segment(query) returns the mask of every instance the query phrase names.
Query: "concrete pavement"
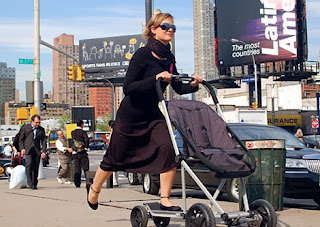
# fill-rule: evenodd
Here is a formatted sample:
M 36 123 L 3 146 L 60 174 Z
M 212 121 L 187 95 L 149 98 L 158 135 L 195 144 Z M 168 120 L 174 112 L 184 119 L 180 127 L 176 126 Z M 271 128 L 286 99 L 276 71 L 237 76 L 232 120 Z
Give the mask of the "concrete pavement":
M 38 190 L 22 189 L 9 189 L 9 182 L 6 180 L 0 180 L 0 226 L 42 227 L 75 226 L 79 227 L 94 226 L 107 226 L 126 227 L 131 226 L 130 221 L 130 213 L 132 208 L 137 205 L 152 201 L 158 201 L 160 197 L 144 194 L 129 188 L 113 188 L 111 189 L 103 188 L 99 200 L 100 204 L 98 210 L 94 211 L 89 208 L 86 201 L 86 196 L 85 183 L 83 182 L 80 188 L 76 188 L 72 185 L 59 184 L 56 180 L 44 179 L 39 181 Z M 319 208 L 306 208 L 302 209 L 294 208 L 285 208 L 285 210 L 277 212 L 279 221 L 277 226 L 282 227 L 313 227 L 320 226 L 320 212 Z M 238 204 L 224 201 L 219 201 L 219 203 L 225 211 L 237 210 Z M 176 219 L 171 219 L 169 226 L 176 227 L 185 226 L 184 220 Z M 197 202 L 208 204 L 208 200 L 195 198 L 188 198 L 188 207 Z M 173 201 L 178 205 L 182 205 L 182 200 L 177 197 L 173 197 Z M 153 220 L 149 219 L 148 226 L 154 226 Z

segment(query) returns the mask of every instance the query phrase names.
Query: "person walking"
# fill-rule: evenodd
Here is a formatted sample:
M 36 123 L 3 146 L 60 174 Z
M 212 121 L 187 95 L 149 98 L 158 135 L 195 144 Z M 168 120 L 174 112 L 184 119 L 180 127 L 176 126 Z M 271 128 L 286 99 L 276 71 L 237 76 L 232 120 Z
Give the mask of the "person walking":
M 304 142 L 303 133 L 301 128 L 298 128 L 294 136 L 299 139 L 303 144 Z
M 27 183 L 27 187 L 34 190 L 37 189 L 40 158 L 44 158 L 47 146 L 46 145 L 46 141 L 45 132 L 44 128 L 40 126 L 41 120 L 39 115 L 36 114 L 31 117 L 31 124 L 26 124 L 22 126 L 20 130 L 19 143 L 19 148 L 22 155 L 26 155 L 26 167 Z
M 195 75 L 193 76 L 194 80 L 188 84 L 172 80 L 172 74 L 178 74 L 175 64 L 175 58 L 171 52 L 171 48 L 170 43 L 176 31 L 176 27 L 173 22 L 173 16 L 168 13 L 158 13 L 151 18 L 143 34 L 144 38 L 148 40 L 147 45 L 137 50 L 130 62 L 123 84 L 123 91 L 125 95 L 118 110 L 112 133 L 110 144 L 97 171 L 92 185 L 87 184 L 87 201 L 89 206 L 95 210 L 98 208 L 98 197 L 103 184 L 107 178 L 111 176 L 114 171 L 122 171 L 136 173 L 143 173 L 160 174 L 160 206 L 161 210 L 178 211 L 182 208 L 174 205 L 169 199 L 172 186 L 178 164 L 175 160 L 175 153 L 164 117 L 158 106 L 159 100 L 156 89 L 156 82 L 159 77 L 163 79 L 161 86 L 163 91 L 170 84 L 175 91 L 179 94 L 184 94 L 194 92 L 198 90 L 198 85 L 202 81 L 202 77 Z
M 13 150 L 12 147 L 13 146 L 9 143 L 7 143 L 3 151 L 3 153 L 6 157 L 10 157 L 11 158 Z
M 58 129 L 57 134 L 58 138 L 55 143 L 57 150 L 58 159 L 60 164 L 59 173 L 58 171 L 57 181 L 62 184 L 73 184 L 70 180 L 71 166 L 71 158 L 72 148 L 67 148 L 67 141 L 62 131 Z
M 77 126 L 75 130 L 71 132 L 73 143 L 73 150 L 72 155 L 74 162 L 75 169 L 74 176 L 74 183 L 77 188 L 79 188 L 81 184 L 81 170 L 83 169 L 85 175 L 88 170 L 89 172 L 89 162 L 88 155 L 86 151 L 89 146 L 89 139 L 87 133 L 83 130 L 84 124 L 82 120 L 78 120 L 76 123 Z

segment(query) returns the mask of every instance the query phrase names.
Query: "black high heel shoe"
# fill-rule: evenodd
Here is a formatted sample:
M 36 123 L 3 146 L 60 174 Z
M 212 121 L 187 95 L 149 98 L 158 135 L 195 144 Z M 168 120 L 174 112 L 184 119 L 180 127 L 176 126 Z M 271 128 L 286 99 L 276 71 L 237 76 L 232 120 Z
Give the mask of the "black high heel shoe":
M 160 208 L 161 210 L 172 211 L 180 211 L 183 209 L 179 206 L 165 206 L 160 203 Z M 160 197 L 163 198 L 170 198 L 168 197 Z
M 98 192 L 94 191 L 92 188 L 92 184 L 88 184 L 86 185 L 87 193 L 87 199 L 88 205 L 89 205 L 91 209 L 96 210 L 97 210 L 98 206 L 98 202 L 94 204 L 90 203 L 89 200 L 89 196 L 90 188 L 94 194 L 97 195 L 101 192 L 100 191 Z

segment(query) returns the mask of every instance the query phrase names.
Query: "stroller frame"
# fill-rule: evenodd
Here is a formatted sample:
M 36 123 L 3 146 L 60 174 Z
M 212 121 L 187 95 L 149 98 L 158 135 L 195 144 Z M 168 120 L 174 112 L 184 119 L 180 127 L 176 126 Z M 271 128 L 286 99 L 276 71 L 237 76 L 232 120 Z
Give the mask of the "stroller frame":
M 161 88 L 161 84 L 162 78 L 157 80 L 157 91 L 164 113 L 165 119 L 177 160 L 181 161 L 181 173 L 182 195 L 183 202 L 182 211 L 174 212 L 160 210 L 159 203 L 145 203 L 144 206 L 138 206 L 134 207 L 131 213 L 131 222 L 133 226 L 146 226 L 147 222 L 136 225 L 134 224 L 137 214 L 145 221 L 148 217 L 152 218 L 157 226 L 166 226 L 169 224 L 170 218 L 186 218 L 186 226 L 191 225 L 187 221 L 186 215 L 188 216 L 187 206 L 186 189 L 185 172 L 187 172 L 210 201 L 209 206 L 209 219 L 211 214 L 212 223 L 211 222 L 203 226 L 215 226 L 217 218 L 220 224 L 226 224 L 229 226 L 238 225 L 242 223 L 252 223 L 256 226 L 260 226 L 263 220 L 262 216 L 257 211 L 250 211 L 250 209 L 244 178 L 240 176 L 240 184 L 244 211 L 229 212 L 225 212 L 222 207 L 218 204 L 216 200 L 227 180 L 227 178 L 222 177 L 221 181 L 213 195 L 209 191 L 193 171 L 185 160 L 182 158 L 176 142 L 173 130 L 172 125 L 177 126 L 175 122 L 171 122 Z M 216 111 L 220 117 L 224 120 L 221 109 L 214 91 L 210 84 L 204 80 L 202 84 L 209 91 L 216 106 Z M 250 159 L 253 172 L 256 166 L 255 160 L 253 155 L 234 134 L 233 135 L 242 148 L 246 151 Z M 181 81 L 192 81 L 193 78 L 177 75 L 179 76 L 173 76 L 173 79 Z M 206 205 L 199 204 L 195 204 L 189 209 L 195 209 L 197 210 L 206 209 Z M 185 133 L 176 127 L 180 134 L 184 134 Z M 215 207 L 216 212 L 212 213 L 212 207 Z M 270 210 L 271 213 L 276 216 L 274 210 Z M 262 203 L 268 203 L 264 199 Z M 188 146 L 192 146 L 188 141 Z M 276 220 L 272 222 L 276 224 Z M 203 212 L 208 213 L 208 210 Z M 267 207 L 272 207 L 271 205 Z M 271 226 L 276 226 L 272 224 Z

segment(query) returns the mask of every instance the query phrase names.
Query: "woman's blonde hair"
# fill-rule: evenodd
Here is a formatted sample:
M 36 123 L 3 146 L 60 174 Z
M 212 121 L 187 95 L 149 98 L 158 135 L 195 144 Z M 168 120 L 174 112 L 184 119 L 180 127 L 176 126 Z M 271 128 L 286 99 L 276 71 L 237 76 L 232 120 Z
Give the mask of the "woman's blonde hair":
M 172 18 L 173 20 L 173 16 L 169 13 L 163 13 L 159 12 L 159 13 L 154 14 L 150 20 L 149 20 L 148 24 L 144 30 L 144 31 L 142 35 L 144 39 L 148 40 L 154 36 L 154 34 L 152 34 L 151 27 L 154 26 L 155 28 L 159 26 L 163 20 L 167 19 L 168 18 Z

